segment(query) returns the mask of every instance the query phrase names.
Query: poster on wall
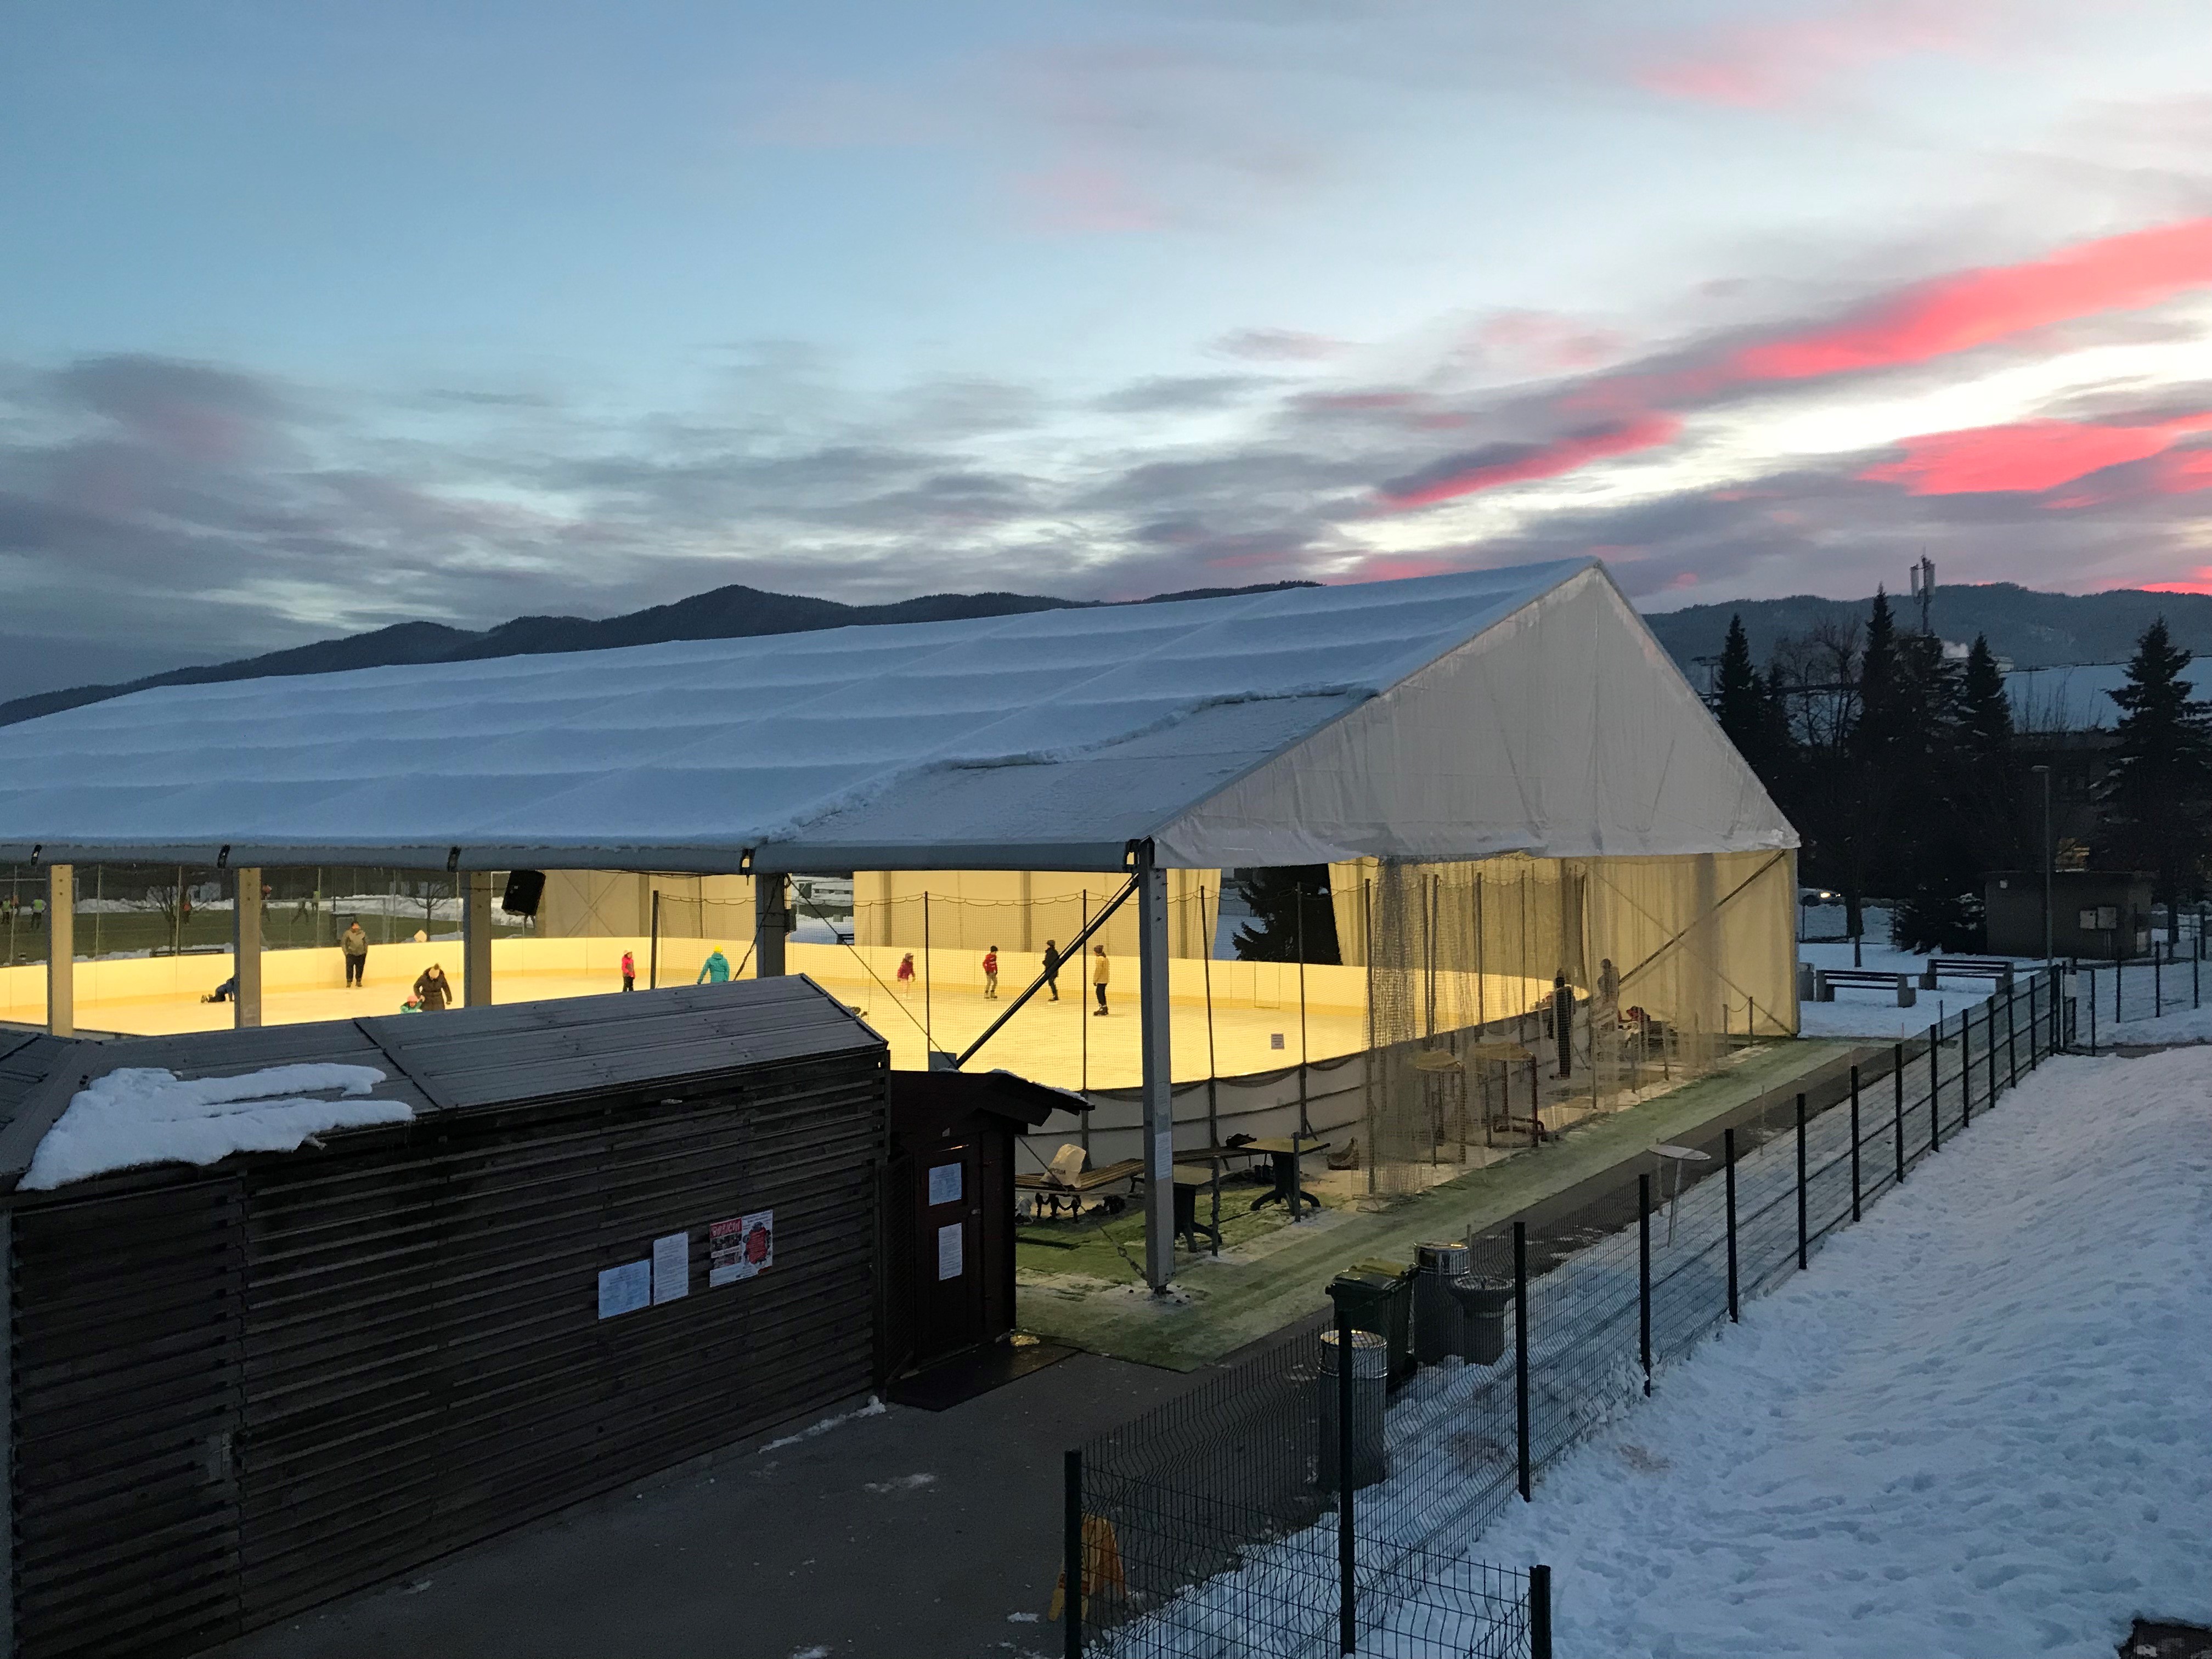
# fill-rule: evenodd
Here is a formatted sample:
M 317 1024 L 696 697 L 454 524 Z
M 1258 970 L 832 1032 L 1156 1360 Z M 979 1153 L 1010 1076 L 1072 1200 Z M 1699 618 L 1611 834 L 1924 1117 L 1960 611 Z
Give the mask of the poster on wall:
M 709 1224 L 709 1285 L 718 1286 L 754 1278 L 774 1265 L 773 1211 L 763 1211 L 733 1219 Z
M 629 1263 L 601 1271 L 598 1276 L 598 1317 L 602 1320 L 647 1308 L 652 1298 L 653 1266 L 649 1260 Z
M 689 1232 L 679 1232 L 654 1239 L 652 1259 L 652 1301 L 658 1305 L 688 1295 L 690 1285 Z
M 933 1207 L 959 1201 L 963 1195 L 963 1164 L 957 1163 L 933 1166 L 928 1172 L 928 1205 Z

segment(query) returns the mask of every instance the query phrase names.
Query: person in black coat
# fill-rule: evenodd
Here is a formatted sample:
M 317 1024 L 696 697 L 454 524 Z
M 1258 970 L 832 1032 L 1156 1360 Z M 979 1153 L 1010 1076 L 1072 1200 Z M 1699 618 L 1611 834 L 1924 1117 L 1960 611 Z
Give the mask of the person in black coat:
M 1060 1000 L 1057 989 L 1057 975 L 1064 960 L 1054 940 L 1048 939 L 1043 951 L 1042 964 L 1044 981 L 1050 993 L 1051 1000 L 1056 1001 Z

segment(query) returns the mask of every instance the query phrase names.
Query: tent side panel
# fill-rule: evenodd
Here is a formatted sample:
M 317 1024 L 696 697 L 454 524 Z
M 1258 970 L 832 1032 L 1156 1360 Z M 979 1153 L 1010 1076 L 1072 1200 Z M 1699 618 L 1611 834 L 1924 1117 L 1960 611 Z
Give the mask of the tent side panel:
M 1515 851 L 1558 858 L 1778 850 L 1796 845 L 1796 835 L 1691 688 L 1601 569 L 1570 580 L 1155 833 L 1161 857 L 1180 865 L 1286 865 L 1375 856 L 1429 860 L 1478 859 Z

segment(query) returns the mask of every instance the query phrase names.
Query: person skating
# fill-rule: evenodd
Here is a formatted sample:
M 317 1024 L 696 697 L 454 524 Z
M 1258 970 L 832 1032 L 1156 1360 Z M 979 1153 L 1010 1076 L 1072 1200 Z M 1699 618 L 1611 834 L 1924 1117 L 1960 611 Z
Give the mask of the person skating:
M 358 921 L 355 920 L 341 937 L 340 945 L 345 968 L 345 985 L 349 989 L 363 984 L 368 940 Z
M 453 987 L 438 963 L 434 961 L 417 978 L 413 988 L 417 1006 L 423 1012 L 443 1012 L 450 1005 Z
M 623 991 L 626 993 L 634 991 L 635 976 L 634 953 L 626 949 L 621 958 L 620 968 Z
M 1091 977 L 1097 1006 L 1093 1012 L 1093 1017 L 1103 1017 L 1108 1014 L 1108 988 L 1110 979 L 1110 967 L 1105 947 L 1101 944 L 1094 948 L 1094 960 Z
M 996 1000 L 998 996 L 999 963 L 997 945 L 994 945 L 988 950 L 981 964 L 985 978 L 985 1000 Z
M 716 947 L 705 960 L 696 983 L 726 984 L 731 978 L 731 966 L 726 956 Z
M 1057 975 L 1063 960 L 1055 940 L 1048 939 L 1043 953 L 1042 963 L 1043 977 L 1052 1001 L 1060 1000 L 1057 987 Z
M 896 970 L 896 991 L 903 997 L 909 994 L 916 976 L 914 953 L 909 951 L 905 953 Z

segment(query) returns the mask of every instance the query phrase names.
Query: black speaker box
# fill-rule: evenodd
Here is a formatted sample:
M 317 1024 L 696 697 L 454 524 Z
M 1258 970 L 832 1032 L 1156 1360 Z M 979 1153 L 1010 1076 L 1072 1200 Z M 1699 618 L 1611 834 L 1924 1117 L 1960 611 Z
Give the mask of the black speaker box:
M 502 909 L 512 915 L 534 917 L 539 908 L 545 884 L 545 877 L 542 872 L 532 870 L 516 870 L 509 872 L 501 902 Z

